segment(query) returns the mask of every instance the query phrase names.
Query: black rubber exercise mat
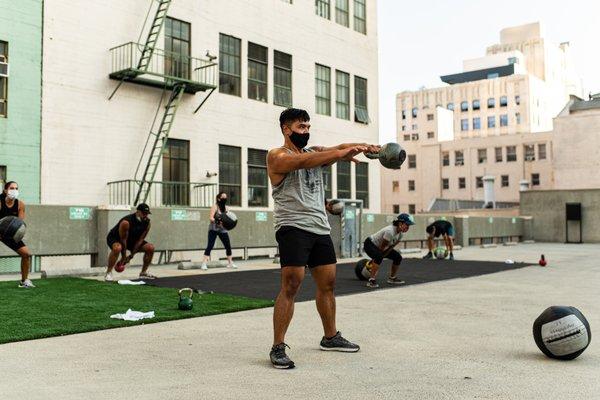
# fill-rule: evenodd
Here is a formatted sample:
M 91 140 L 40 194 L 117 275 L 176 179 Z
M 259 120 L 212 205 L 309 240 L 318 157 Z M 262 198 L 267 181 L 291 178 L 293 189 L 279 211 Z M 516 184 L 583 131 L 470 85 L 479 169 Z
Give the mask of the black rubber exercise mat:
M 390 285 L 385 282 L 391 266 L 389 260 L 385 260 L 378 275 L 379 289 L 371 289 L 366 287 L 366 282 L 358 280 L 354 271 L 354 263 L 339 263 L 337 269 L 336 295 L 344 295 L 391 288 L 400 288 L 405 286 L 443 280 L 471 277 L 521 268 L 531 265 L 523 263 L 506 264 L 502 262 L 447 260 L 426 260 L 411 258 L 405 258 L 402 262 L 398 275 L 401 279 L 405 281 L 405 285 Z M 164 287 L 179 288 L 189 287 L 195 289 L 263 299 L 273 299 L 277 296 L 280 286 L 280 269 L 275 269 L 244 271 L 233 271 L 225 273 L 203 274 L 173 277 L 166 277 L 146 282 L 152 285 Z M 315 285 L 307 269 L 307 274 L 299 292 L 297 296 L 297 301 L 307 301 L 315 298 Z

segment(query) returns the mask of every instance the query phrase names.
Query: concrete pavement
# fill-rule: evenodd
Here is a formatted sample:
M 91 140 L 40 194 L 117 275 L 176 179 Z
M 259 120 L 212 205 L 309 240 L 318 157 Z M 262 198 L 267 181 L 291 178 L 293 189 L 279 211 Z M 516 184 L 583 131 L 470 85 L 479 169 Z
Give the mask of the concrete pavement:
M 182 399 L 372 399 L 541 399 L 596 398 L 600 395 L 600 347 L 595 341 L 595 329 L 600 326 L 599 245 L 531 244 L 491 249 L 465 248 L 455 255 L 460 259 L 534 261 L 544 252 L 549 262 L 548 268 L 532 267 L 471 278 L 437 282 L 338 298 L 338 325 L 344 336 L 362 345 L 361 352 L 353 354 L 322 352 L 317 349 L 321 334 L 320 321 L 313 302 L 299 303 L 287 339 L 297 369 L 286 371 L 274 370 L 267 359 L 272 337 L 272 309 L 265 309 L 2 345 L 0 349 L 0 399 Z M 564 362 L 547 359 L 536 347 L 531 332 L 533 321 L 547 306 L 574 305 L 584 313 L 591 325 L 593 343 L 576 361 Z

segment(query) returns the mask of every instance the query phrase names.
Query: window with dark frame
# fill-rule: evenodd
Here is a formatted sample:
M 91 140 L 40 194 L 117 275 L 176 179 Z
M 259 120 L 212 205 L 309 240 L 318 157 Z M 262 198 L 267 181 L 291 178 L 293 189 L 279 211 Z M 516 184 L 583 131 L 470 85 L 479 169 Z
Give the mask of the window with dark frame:
M 411 111 L 412 115 L 412 118 L 417 118 L 418 114 L 418 109 L 419 108 L 415 107 L 414 108 L 413 107 Z
M 450 161 L 449 152 L 443 152 L 442 155 L 442 166 L 448 166 L 450 165 Z
M 417 166 L 416 155 L 408 155 L 408 168 L 416 168 Z
M 316 14 L 317 15 L 324 18 L 329 19 L 330 19 L 330 0 L 315 0 Z
M 445 190 L 449 189 L 449 178 L 442 178 L 442 189 Z
M 468 111 L 469 107 L 469 103 L 467 101 L 463 101 L 462 103 L 461 101 L 461 111 L 464 112 Z
M 190 56 L 191 52 L 191 24 L 183 21 L 168 17 L 165 20 L 165 32 L 164 36 L 165 44 L 165 57 L 164 61 L 165 75 L 186 79 L 190 79 L 191 60 Z
M 369 208 L 369 185 L 368 168 L 369 164 L 366 162 L 358 162 L 355 167 L 355 181 L 356 199 L 363 201 L 363 208 Z
M 502 147 L 495 147 L 495 161 L 498 162 L 502 162 L 503 160 L 503 158 Z
M 349 0 L 336 0 L 336 4 L 335 8 L 336 14 L 336 23 L 349 28 Z
M 362 34 L 366 34 L 366 0 L 354 0 L 354 30 Z
M 404 141 L 410 141 L 411 139 L 411 135 L 409 134 L 405 134 L 404 136 L 403 134 Z
M 490 108 L 495 108 L 495 98 L 488 98 L 487 102 L 487 106 L 488 110 Z
M 448 103 L 446 108 L 449 110 L 454 111 L 454 104 L 452 103 Z
M 336 70 L 336 114 L 337 118 L 348 120 L 350 119 L 350 75 L 342 71 Z
M 468 119 L 461 119 L 461 131 L 468 131 L 469 129 L 469 124 Z
M 535 146 L 533 145 L 524 145 L 524 157 L 525 161 L 535 161 Z
M 474 118 L 473 119 L 473 130 L 479 130 L 481 127 L 481 121 L 480 117 L 476 117 Z
M 545 160 L 546 158 L 546 144 L 538 144 L 538 159 L 541 160 Z
M 506 161 L 509 162 L 513 162 L 517 161 L 517 159 L 516 146 L 507 146 L 506 149 Z
M 241 96 L 241 40 L 232 36 L 221 34 L 219 36 L 219 93 Z
M 430 139 L 434 139 L 435 135 L 434 136 L 434 132 L 427 132 L 427 138 Z
M 337 162 L 337 197 L 341 199 L 351 199 L 351 161 L 342 160 Z
M 408 191 L 415 191 L 415 181 L 413 180 L 408 180 Z
M 393 213 L 395 214 L 399 214 L 400 212 L 400 205 L 396 204 L 394 204 L 393 207 Z
M 480 100 L 476 99 L 472 101 L 472 109 L 475 110 L 480 110 Z
M 501 187 L 509 187 L 509 175 L 501 175 Z
M 531 184 L 532 186 L 536 186 L 540 185 L 540 174 L 538 173 L 532 173 L 531 176 Z
M 427 120 L 429 121 L 433 121 L 434 119 L 434 114 L 427 114 Z
M 483 183 L 482 176 L 477 176 L 476 179 L 476 188 L 483 188 Z
M 254 100 L 265 102 L 268 101 L 267 73 L 268 69 L 268 49 L 265 47 L 254 43 L 248 42 L 248 98 Z
M 455 151 L 455 166 L 463 166 L 464 164 L 464 154 L 462 150 L 458 151 Z
M 162 189 L 162 201 L 163 205 L 190 205 L 190 188 L 189 184 L 190 180 L 190 142 L 186 140 L 168 138 L 162 153 L 162 178 L 163 182 Z
M 495 116 L 488 116 L 487 119 L 487 124 L 488 128 L 494 128 L 496 125 L 496 121 Z
M 483 148 L 485 149 L 478 149 L 478 162 L 479 164 L 486 163 L 487 161 L 487 149 Z
M 235 206 L 241 206 L 241 148 L 239 147 L 224 145 L 219 145 L 219 191 L 222 191 L 228 194 L 228 204 Z
M 268 207 L 269 203 L 268 199 L 269 195 L 268 190 L 268 184 L 267 165 L 266 161 L 267 155 L 267 151 L 258 149 L 248 149 L 247 169 L 248 189 L 248 193 L 247 195 L 249 207 Z
M 414 204 L 409 204 L 408 207 L 408 213 L 411 214 L 415 214 L 416 212 L 416 205 Z M 398 212 L 399 214 L 399 209 Z
M 465 189 L 466 187 L 466 178 L 464 177 L 459 177 L 458 180 L 458 188 L 461 189 Z
M 277 105 L 287 107 L 292 107 L 292 56 L 288 54 L 275 50 L 274 55 L 274 104 Z
M 506 114 L 502 114 L 504 115 L 500 115 L 500 126 L 503 127 L 508 126 L 508 115 Z
M 360 77 L 356 76 L 354 77 L 355 107 L 355 122 L 367 124 L 369 123 L 369 117 L 367 105 L 367 80 Z
M 501 96 L 500 99 L 500 107 L 506 107 L 508 103 L 507 100 L 507 96 Z
M 392 182 L 392 191 L 395 192 L 399 191 L 399 181 L 395 180 L 393 181 Z
M 419 137 L 419 134 L 417 133 L 413 133 L 411 136 L 411 140 L 416 141 L 418 141 Z
M 330 68 L 319 64 L 315 64 L 315 74 L 316 94 L 315 92 L 316 100 L 316 110 L 317 114 L 326 115 L 331 115 L 331 72 Z

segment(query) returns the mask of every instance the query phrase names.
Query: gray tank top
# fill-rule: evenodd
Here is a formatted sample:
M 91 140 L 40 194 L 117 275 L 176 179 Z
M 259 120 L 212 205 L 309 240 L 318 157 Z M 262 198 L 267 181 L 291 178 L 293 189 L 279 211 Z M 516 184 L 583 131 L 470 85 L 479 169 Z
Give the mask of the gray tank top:
M 209 230 L 210 230 L 222 233 L 227 233 L 228 231 L 223 227 L 213 222 L 210 222 L 209 226 Z M 214 216 L 216 220 L 216 218 L 221 214 L 221 212 L 218 206 Z M 227 212 L 227 207 L 226 210 Z
M 326 235 L 330 233 L 330 227 L 324 205 L 325 200 L 323 180 L 321 167 L 302 169 L 289 172 L 279 184 L 272 189 L 272 196 L 274 200 L 274 211 L 275 231 L 284 226 L 291 226 L 320 235 Z M 313 152 L 313 149 L 305 149 L 304 152 Z M 292 153 L 292 151 L 284 147 L 288 152 Z

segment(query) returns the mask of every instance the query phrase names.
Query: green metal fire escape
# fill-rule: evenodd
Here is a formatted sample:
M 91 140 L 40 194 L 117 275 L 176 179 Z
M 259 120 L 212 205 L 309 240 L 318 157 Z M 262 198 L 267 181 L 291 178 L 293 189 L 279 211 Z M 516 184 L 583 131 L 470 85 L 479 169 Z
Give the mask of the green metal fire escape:
M 170 91 L 169 99 L 164 107 L 164 111 L 158 127 L 155 131 L 153 122 L 134 175 L 134 180 L 136 184 L 136 194 L 132 197 L 134 205 L 147 200 L 160 162 L 163 150 L 166 144 L 180 103 L 184 92 L 192 95 L 198 92 L 207 92 L 195 112 L 204 104 L 216 88 L 217 71 L 214 57 L 205 59 L 191 57 L 158 49 L 156 45 L 159 39 L 172 0 L 151 0 L 152 4 L 148 14 L 156 2 L 156 11 L 148 31 L 145 44 L 129 42 L 111 49 L 112 68 L 109 78 L 120 81 L 108 100 L 110 100 L 124 81 L 159 88 Z M 161 96 L 159 110 L 163 100 Z

